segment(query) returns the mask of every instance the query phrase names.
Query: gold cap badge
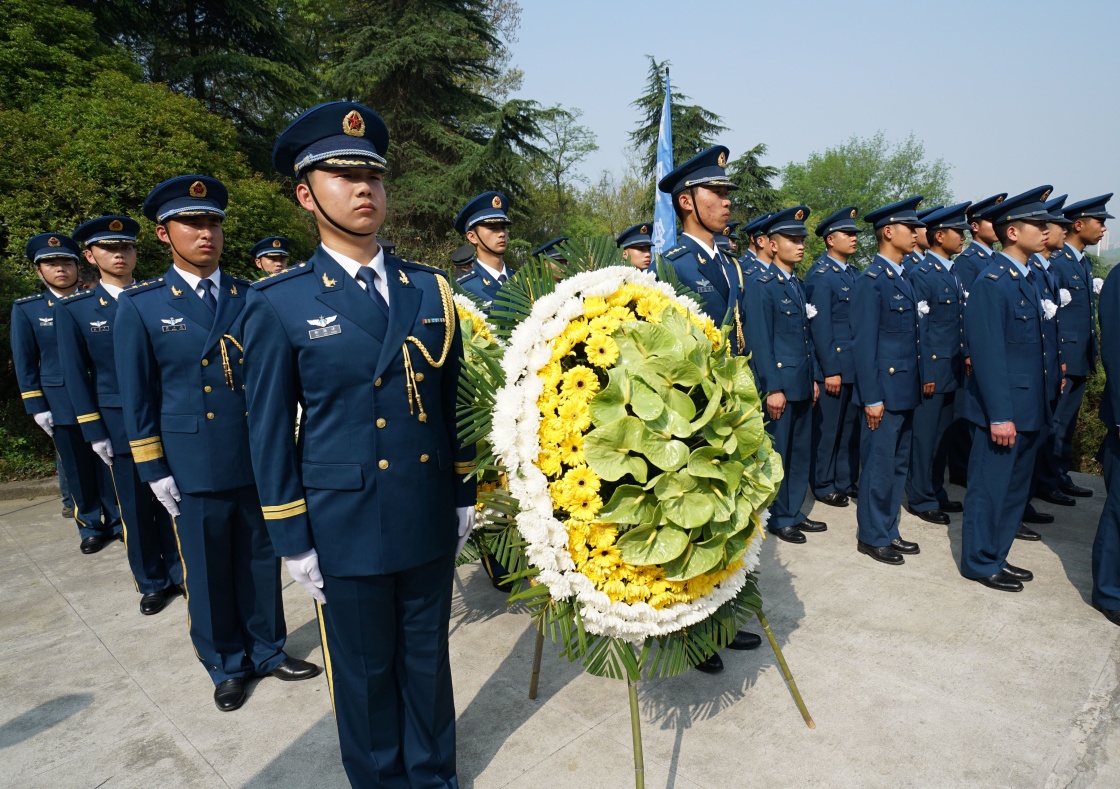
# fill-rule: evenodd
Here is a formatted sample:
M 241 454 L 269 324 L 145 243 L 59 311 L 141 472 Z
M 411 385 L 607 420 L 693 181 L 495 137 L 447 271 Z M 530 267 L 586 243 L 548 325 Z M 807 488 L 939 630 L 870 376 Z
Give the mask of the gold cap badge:
M 115 232 L 120 232 L 123 228 L 123 224 L 120 220 L 114 219 L 109 224 L 109 230 Z
M 1002 203 L 1004 199 L 1003 195 L 996 198 L 995 203 L 996 204 Z
M 494 196 L 492 200 L 492 207 L 496 209 L 502 209 L 502 202 L 500 196 Z
M 282 242 L 278 239 L 274 239 L 271 245 L 275 248 L 279 248 L 282 246 Z
M 1043 201 L 1047 200 L 1052 190 L 1048 189 L 1042 194 L 1041 199 Z
M 358 137 L 364 136 L 366 126 L 363 116 L 356 110 L 352 110 L 343 118 L 342 127 L 345 134 Z
M 924 200 L 919 200 L 915 207 L 915 208 L 919 208 L 924 204 Z
M 855 219 L 856 217 L 856 213 L 857 213 L 856 209 L 852 209 L 850 212 L 850 218 Z
M 717 162 L 718 166 L 722 168 L 726 165 L 727 158 L 725 153 L 721 152 L 718 157 Z
M 800 209 L 794 214 L 794 219 L 799 221 L 804 219 L 804 211 Z
M 47 241 L 49 247 L 59 247 L 61 243 L 58 237 L 52 236 Z
M 721 233 L 725 236 L 729 236 L 730 234 L 730 230 L 731 230 L 729 226 L 725 226 L 725 227 Z
M 189 196 L 196 198 L 205 198 L 207 195 L 207 189 L 204 183 L 200 181 L 196 181 L 191 184 L 189 191 Z
M 645 234 L 649 232 L 647 227 L 646 225 L 642 225 L 639 232 L 642 234 Z

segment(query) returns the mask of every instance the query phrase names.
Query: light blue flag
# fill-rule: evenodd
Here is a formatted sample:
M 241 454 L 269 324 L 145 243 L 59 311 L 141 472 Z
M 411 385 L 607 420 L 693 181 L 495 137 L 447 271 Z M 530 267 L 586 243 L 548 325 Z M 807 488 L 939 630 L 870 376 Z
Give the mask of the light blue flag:
M 676 216 L 673 208 L 672 195 L 656 190 L 656 184 L 673 169 L 673 150 L 671 120 L 671 93 L 668 69 L 666 69 L 665 80 L 665 97 L 661 117 L 658 140 L 655 185 L 655 207 L 652 240 L 654 253 L 661 253 L 676 244 Z

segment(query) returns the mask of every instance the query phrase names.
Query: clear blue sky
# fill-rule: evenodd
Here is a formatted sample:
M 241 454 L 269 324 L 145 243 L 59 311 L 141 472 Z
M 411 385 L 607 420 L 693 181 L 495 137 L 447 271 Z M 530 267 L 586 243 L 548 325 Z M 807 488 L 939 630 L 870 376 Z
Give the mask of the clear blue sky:
M 894 142 L 912 133 L 924 142 L 928 157 L 942 157 L 951 165 L 952 189 L 960 200 L 975 200 L 997 191 L 1015 193 L 1048 182 L 1072 201 L 1120 189 L 1120 1 L 1043 2 L 1039 0 L 943 0 L 933 3 L 804 0 L 799 3 L 710 2 L 650 0 L 646 2 L 520 0 L 523 10 L 512 62 L 525 71 L 521 97 L 583 110 L 583 124 L 595 131 L 600 148 L 582 168 L 593 179 L 601 170 L 623 171 L 628 136 L 639 118 L 630 104 L 644 89 L 648 65 L 645 54 L 670 61 L 673 87 L 721 116 L 730 130 L 718 141 L 730 147 L 732 158 L 760 141 L 769 147 L 766 164 L 781 166 L 854 136 L 868 137 L 881 130 Z

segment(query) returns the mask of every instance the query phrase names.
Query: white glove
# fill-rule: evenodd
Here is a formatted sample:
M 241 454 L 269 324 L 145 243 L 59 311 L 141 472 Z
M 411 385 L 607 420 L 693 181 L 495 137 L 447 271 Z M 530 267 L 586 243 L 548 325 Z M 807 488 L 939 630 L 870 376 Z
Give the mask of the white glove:
M 285 557 L 285 563 L 292 578 L 298 583 L 318 602 L 325 605 L 327 601 L 323 591 L 324 581 L 319 566 L 317 551 L 313 548 L 305 552 L 289 557 Z
M 1057 306 L 1051 299 L 1042 299 L 1042 305 L 1044 309 L 1044 320 L 1052 320 L 1057 313 Z
M 918 302 L 918 311 L 919 315 L 927 315 L 930 310 L 927 301 L 923 300 Z
M 455 555 L 458 556 L 461 552 L 474 528 L 476 512 L 474 505 L 467 507 L 457 507 L 456 511 L 458 518 L 458 540 Z
M 1060 288 L 1059 293 L 1060 305 L 1063 307 L 1067 306 L 1072 300 L 1072 296 L 1069 290 L 1065 288 Z
M 1093 280 L 1093 287 L 1094 293 L 1099 295 L 1103 287 L 1104 281 L 1102 278 L 1096 277 Z
M 93 450 L 102 460 L 106 465 L 111 467 L 113 464 L 112 460 L 114 453 L 110 439 L 106 439 L 94 441 L 91 444 Z
M 33 415 L 35 421 L 47 434 L 49 436 L 53 437 L 53 429 L 54 425 L 52 413 L 49 411 L 40 412 Z
M 806 315 L 809 320 L 813 319 L 818 313 L 817 309 L 812 303 L 806 304 Z
M 180 513 L 177 503 L 181 500 L 181 495 L 173 476 L 168 476 L 149 483 L 153 493 L 160 502 L 172 517 L 178 517 Z

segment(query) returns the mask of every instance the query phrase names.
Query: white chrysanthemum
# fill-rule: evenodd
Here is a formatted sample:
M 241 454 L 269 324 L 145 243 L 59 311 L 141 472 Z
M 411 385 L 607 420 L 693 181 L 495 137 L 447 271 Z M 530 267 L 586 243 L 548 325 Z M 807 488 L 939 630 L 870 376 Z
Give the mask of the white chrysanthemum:
M 1104 279 L 1097 277 L 1093 277 L 1093 289 L 1095 294 L 1100 294 L 1104 284 Z
M 1072 299 L 1071 291 L 1065 288 L 1061 288 L 1059 292 L 1060 307 L 1064 307 L 1071 303 Z
M 810 320 L 816 317 L 818 313 L 817 308 L 811 303 L 806 304 L 806 315 Z
M 1053 320 L 1057 313 L 1058 307 L 1051 299 L 1043 299 L 1042 304 L 1044 311 L 1044 320 Z
M 925 300 L 918 301 L 918 311 L 919 315 L 927 315 L 930 310 L 928 304 Z

